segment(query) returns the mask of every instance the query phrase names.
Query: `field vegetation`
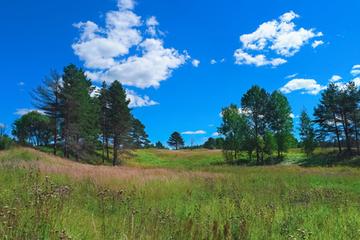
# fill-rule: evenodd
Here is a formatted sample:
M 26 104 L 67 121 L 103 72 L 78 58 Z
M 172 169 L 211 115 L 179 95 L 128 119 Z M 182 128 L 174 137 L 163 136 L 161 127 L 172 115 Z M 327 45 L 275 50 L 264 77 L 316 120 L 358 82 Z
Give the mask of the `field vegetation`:
M 321 167 L 301 167 L 288 162 L 283 165 L 260 167 L 229 166 L 222 164 L 224 161 L 219 151 L 199 150 L 188 151 L 142 150 L 134 152 L 134 157 L 127 160 L 125 166 L 117 167 L 88 165 L 67 160 L 26 148 L 15 148 L 0 153 L 0 234 L 3 239 L 360 239 L 360 172 L 358 168 L 340 167 L 325 168 Z M 291 155 L 306 158 L 300 151 L 291 151 Z

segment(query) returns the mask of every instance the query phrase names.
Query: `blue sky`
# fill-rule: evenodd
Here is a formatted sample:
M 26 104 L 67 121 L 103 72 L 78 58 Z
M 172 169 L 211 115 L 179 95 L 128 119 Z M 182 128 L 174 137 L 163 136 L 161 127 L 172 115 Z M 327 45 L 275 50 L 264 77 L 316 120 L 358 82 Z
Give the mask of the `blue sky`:
M 310 112 L 317 103 L 321 91 L 331 79 L 339 84 L 351 80 L 360 81 L 360 41 L 359 20 L 360 2 L 356 0 L 340 1 L 257 0 L 252 1 L 238 0 L 211 1 L 175 0 L 170 1 L 152 0 L 91 0 L 75 0 L 29 1 L 14 0 L 2 2 L 0 12 L 0 24 L 2 33 L 0 39 L 1 69 L 0 122 L 10 128 L 13 121 L 22 113 L 33 108 L 29 94 L 52 69 L 62 70 L 65 65 L 73 63 L 84 68 L 97 85 L 102 79 L 110 82 L 116 79 L 121 80 L 128 90 L 129 96 L 133 101 L 134 113 L 145 125 L 152 141 L 165 141 L 174 130 L 184 133 L 188 143 L 192 137 L 197 144 L 214 134 L 221 121 L 219 115 L 221 108 L 232 103 L 239 104 L 242 94 L 254 84 L 260 85 L 269 91 L 282 90 L 290 100 L 295 118 L 305 106 Z

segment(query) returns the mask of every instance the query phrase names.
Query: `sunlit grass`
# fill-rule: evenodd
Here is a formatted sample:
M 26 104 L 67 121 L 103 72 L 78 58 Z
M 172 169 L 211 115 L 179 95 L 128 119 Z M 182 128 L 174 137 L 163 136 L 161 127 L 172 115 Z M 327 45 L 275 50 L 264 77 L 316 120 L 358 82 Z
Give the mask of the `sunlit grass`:
M 212 160 L 205 161 L 200 156 L 200 152 L 171 153 L 161 152 L 156 154 L 175 155 L 169 160 L 159 160 L 147 158 L 150 162 L 143 160 L 142 165 L 175 167 L 179 170 L 162 172 L 166 177 L 143 178 L 146 174 L 154 174 L 147 169 L 137 169 L 139 178 L 116 178 L 116 174 L 109 170 L 114 181 L 98 181 L 99 176 L 92 172 L 85 178 L 76 178 L 62 170 L 55 173 L 38 172 L 35 163 L 31 168 L 18 165 L 16 160 L 25 155 L 25 161 L 41 162 L 48 156 L 29 150 L 18 149 L 0 154 L 0 235 L 5 239 L 125 239 L 360 239 L 360 169 L 345 167 L 325 168 L 305 168 L 293 166 L 246 167 L 217 165 L 219 153 L 202 153 L 211 155 Z M 222 174 L 182 174 L 183 163 L 173 166 L 168 161 L 180 161 L 186 155 L 186 161 L 195 161 L 190 169 L 198 169 L 197 160 L 206 166 L 201 170 L 208 169 Z M 46 164 L 58 164 L 59 168 L 66 163 L 48 157 Z M 88 166 L 69 165 L 79 171 Z M 120 168 L 116 171 L 126 171 L 126 168 Z M 176 174 L 180 177 L 169 177 Z

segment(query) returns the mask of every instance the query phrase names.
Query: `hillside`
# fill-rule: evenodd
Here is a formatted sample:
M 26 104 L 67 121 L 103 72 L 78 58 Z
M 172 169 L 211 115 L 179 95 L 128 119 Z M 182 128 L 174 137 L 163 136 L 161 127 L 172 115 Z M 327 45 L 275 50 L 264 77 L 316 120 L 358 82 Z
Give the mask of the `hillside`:
M 304 168 L 296 166 L 246 167 L 218 166 L 219 152 L 212 152 L 201 150 L 176 152 L 145 150 L 138 152 L 134 159 L 125 161 L 127 165 L 122 167 L 94 166 L 74 162 L 26 148 L 17 148 L 0 153 L 0 235 L 8 239 L 359 239 L 360 219 L 360 170 L 346 167 L 326 168 Z M 184 166 L 191 163 L 192 167 L 188 171 Z M 200 170 L 195 170 L 202 164 L 206 166 Z

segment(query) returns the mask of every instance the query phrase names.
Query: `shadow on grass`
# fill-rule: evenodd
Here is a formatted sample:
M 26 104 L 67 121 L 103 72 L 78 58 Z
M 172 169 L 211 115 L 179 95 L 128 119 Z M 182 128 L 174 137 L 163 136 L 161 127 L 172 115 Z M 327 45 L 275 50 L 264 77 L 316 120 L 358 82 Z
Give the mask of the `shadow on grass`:
M 360 167 L 360 156 L 356 155 L 355 153 L 351 153 L 347 152 L 339 153 L 337 151 L 333 151 L 331 152 L 321 153 L 317 153 L 311 156 L 305 158 L 297 162 L 298 165 L 305 167 L 314 167 L 319 166 L 323 167 L 344 166 L 356 167 Z

